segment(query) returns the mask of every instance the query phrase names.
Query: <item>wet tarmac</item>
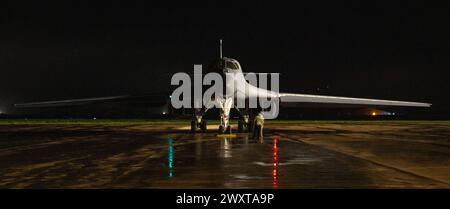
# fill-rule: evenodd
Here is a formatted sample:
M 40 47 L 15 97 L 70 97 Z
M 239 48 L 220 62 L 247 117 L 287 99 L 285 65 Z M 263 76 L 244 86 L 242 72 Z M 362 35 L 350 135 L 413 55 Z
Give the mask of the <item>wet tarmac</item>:
M 252 140 L 248 134 L 237 134 L 237 138 L 218 138 L 214 132 L 192 134 L 187 131 L 188 126 L 180 125 L 123 125 L 117 126 L 87 125 L 0 125 L 0 188 L 450 188 L 450 123 L 442 122 L 301 122 L 282 123 L 267 122 L 264 142 Z

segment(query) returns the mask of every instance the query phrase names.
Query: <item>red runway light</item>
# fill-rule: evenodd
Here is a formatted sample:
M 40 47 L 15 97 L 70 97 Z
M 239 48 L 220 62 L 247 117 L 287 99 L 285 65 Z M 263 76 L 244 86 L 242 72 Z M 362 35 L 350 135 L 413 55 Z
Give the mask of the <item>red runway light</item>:
M 278 141 L 278 137 L 276 136 L 274 136 L 273 143 L 273 160 L 272 177 L 273 182 L 272 180 L 273 187 L 274 189 L 277 188 L 277 178 L 278 160 L 278 149 L 277 145 Z

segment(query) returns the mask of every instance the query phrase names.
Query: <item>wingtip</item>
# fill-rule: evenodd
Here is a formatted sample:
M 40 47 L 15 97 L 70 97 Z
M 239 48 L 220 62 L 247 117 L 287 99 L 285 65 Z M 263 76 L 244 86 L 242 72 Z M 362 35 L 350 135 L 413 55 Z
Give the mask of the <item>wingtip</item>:
M 418 107 L 427 107 L 428 108 L 432 106 L 432 104 L 430 103 L 419 103 Z

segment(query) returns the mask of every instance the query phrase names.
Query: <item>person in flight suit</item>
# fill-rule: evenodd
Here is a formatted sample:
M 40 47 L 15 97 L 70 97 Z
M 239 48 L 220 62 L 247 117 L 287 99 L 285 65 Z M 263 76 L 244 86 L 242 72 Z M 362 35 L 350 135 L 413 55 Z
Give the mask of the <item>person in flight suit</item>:
M 264 117 L 262 113 L 262 110 L 259 109 L 257 112 L 257 113 L 254 118 L 253 125 L 253 134 L 252 138 L 256 140 L 259 140 L 262 144 L 263 142 L 263 133 L 264 121 Z

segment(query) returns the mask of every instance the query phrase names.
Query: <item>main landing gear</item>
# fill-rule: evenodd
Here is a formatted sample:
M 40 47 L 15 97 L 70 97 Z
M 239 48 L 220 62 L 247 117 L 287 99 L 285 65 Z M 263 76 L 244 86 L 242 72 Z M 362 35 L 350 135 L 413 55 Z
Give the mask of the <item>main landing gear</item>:
M 218 133 L 221 134 L 231 134 L 232 130 L 230 122 L 230 111 L 233 106 L 233 99 L 232 97 L 224 99 L 217 99 L 216 101 L 219 106 L 220 110 L 220 123 Z M 193 114 L 191 125 L 191 132 L 195 133 L 198 132 L 207 132 L 207 123 L 203 116 L 209 108 L 195 108 Z M 247 133 L 252 131 L 252 121 L 250 117 L 250 111 L 248 108 L 242 109 L 236 108 L 240 115 L 238 122 L 238 133 Z
M 194 112 L 194 116 L 192 120 L 191 121 L 191 132 L 195 133 L 196 132 L 206 132 L 207 130 L 207 123 L 206 119 L 203 118 L 203 112 L 200 110 L 195 110 Z
M 195 119 L 191 121 L 191 132 L 195 133 L 196 132 L 206 132 L 207 130 L 207 124 L 206 120 L 201 120 L 201 122 L 199 122 L 199 121 Z
M 249 115 L 242 115 L 239 120 L 238 123 L 238 132 L 241 133 L 246 133 L 250 131 L 250 124 Z

